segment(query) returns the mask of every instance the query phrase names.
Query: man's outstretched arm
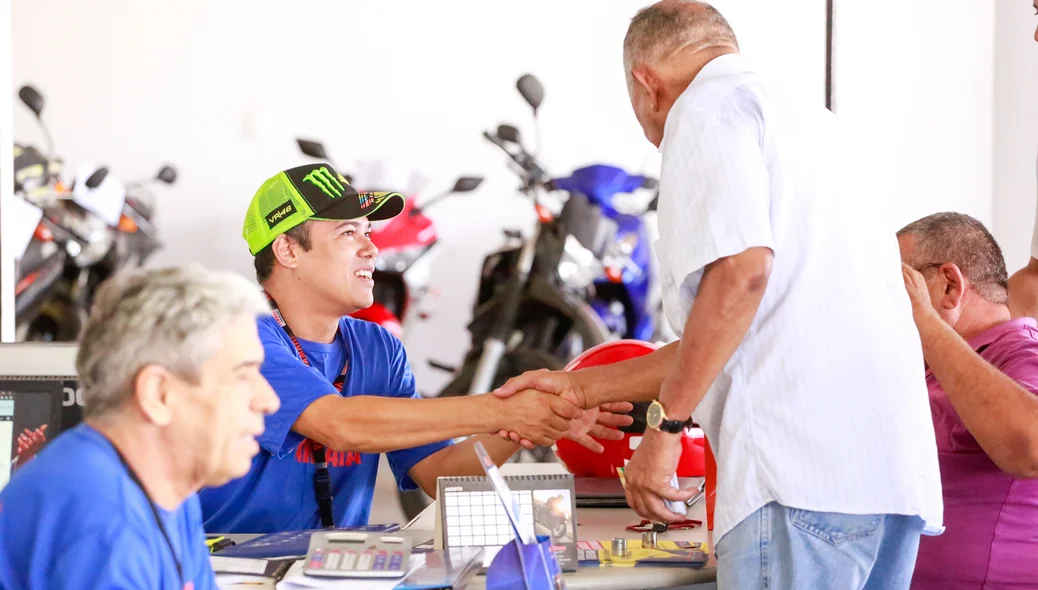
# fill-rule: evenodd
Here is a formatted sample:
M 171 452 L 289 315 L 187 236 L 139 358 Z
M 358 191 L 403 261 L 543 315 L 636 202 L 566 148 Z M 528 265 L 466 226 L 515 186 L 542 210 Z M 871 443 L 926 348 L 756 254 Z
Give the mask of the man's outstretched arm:
M 497 397 L 508 397 L 524 390 L 532 389 L 557 395 L 568 394 L 568 399 L 584 408 L 596 408 L 605 404 L 620 402 L 646 402 L 656 399 L 663 381 L 670 372 L 677 357 L 678 342 L 673 342 L 649 354 L 611 364 L 588 368 L 570 372 L 541 370 L 528 372 L 513 378 L 493 392 Z
M 434 399 L 391 398 L 376 396 L 350 396 L 327 395 L 312 402 L 297 419 L 291 430 L 337 451 L 353 451 L 365 453 L 380 453 L 419 446 L 452 438 L 494 432 L 504 428 L 522 431 L 524 437 L 540 445 L 550 445 L 569 430 L 570 421 L 583 415 L 581 409 L 556 396 L 531 391 L 507 400 L 488 395 Z
M 510 380 L 493 392 L 497 397 L 506 398 L 533 390 L 553 394 L 585 409 L 583 416 L 572 422 L 570 431 L 564 436 L 599 454 L 605 449 L 596 439 L 619 440 L 625 435 L 615 428 L 633 424 L 633 418 L 625 413 L 634 409 L 630 402 L 649 401 L 657 397 L 660 387 L 676 359 L 677 343 L 672 343 L 647 355 L 612 364 L 572 372 L 540 370 L 527 372 Z M 521 444 L 526 448 L 533 448 L 536 444 L 513 429 L 500 429 L 498 436 Z

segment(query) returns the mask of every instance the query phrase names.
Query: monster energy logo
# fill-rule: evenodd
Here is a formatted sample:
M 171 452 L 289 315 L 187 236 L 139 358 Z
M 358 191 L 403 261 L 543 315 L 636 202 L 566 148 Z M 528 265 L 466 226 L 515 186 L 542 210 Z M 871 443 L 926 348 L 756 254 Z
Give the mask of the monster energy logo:
M 343 196 L 344 187 L 336 177 L 329 171 L 327 167 L 322 167 L 312 171 L 303 178 L 303 181 L 307 181 L 312 183 L 330 197 L 334 199 Z

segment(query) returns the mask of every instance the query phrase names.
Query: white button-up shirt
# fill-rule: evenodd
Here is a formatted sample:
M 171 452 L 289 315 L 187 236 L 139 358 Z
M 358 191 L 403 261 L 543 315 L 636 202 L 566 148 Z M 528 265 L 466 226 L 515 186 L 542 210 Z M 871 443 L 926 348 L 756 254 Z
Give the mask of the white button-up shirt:
M 806 108 L 782 99 L 779 90 L 753 73 L 739 55 L 724 55 L 709 62 L 669 112 L 663 137 L 658 251 L 667 317 L 675 331 L 682 332 L 706 264 L 753 247 L 768 247 L 775 253 L 768 286 L 747 335 L 692 415 L 706 433 L 718 460 L 715 540 L 771 500 L 789 507 L 825 512 L 919 515 L 931 535 L 942 530 L 943 506 L 934 430 L 929 407 L 920 341 L 903 284 L 897 240 L 870 199 L 856 188 L 857 175 L 880 173 L 843 153 L 832 113 L 820 107 Z

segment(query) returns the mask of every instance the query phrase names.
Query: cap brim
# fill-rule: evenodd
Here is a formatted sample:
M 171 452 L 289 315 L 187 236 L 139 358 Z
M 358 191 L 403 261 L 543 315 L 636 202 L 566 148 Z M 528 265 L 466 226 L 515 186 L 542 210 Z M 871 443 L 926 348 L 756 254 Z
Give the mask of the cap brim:
M 405 198 L 401 193 L 393 192 L 361 192 L 358 197 L 362 199 L 368 198 L 373 201 L 363 214 L 357 216 L 358 210 L 356 204 L 343 200 L 313 216 L 312 219 L 329 220 L 350 220 L 364 218 L 374 221 L 379 221 L 394 218 L 403 211 L 405 204 Z

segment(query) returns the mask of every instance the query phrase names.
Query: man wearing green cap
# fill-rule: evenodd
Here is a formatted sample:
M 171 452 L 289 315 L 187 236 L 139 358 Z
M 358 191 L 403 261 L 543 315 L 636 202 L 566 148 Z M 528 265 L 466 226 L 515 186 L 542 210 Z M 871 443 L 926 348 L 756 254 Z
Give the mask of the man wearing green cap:
M 421 488 L 433 496 L 438 476 L 483 474 L 472 444 L 480 440 L 499 465 L 509 458 L 519 447 L 492 434 L 503 428 L 525 431 L 524 438 L 546 446 L 565 435 L 587 442 L 585 431 L 602 438 L 620 439 L 622 434 L 608 426 L 629 424 L 630 417 L 606 413 L 584 412 L 561 398 L 530 390 L 507 400 L 484 396 L 423 400 L 417 392 L 402 343 L 379 325 L 347 316 L 373 304 L 372 277 L 377 249 L 370 240 L 370 222 L 392 218 L 402 211 L 405 199 L 398 193 L 359 193 L 328 164 L 302 165 L 279 173 L 260 186 L 247 211 L 242 233 L 255 259 L 256 277 L 271 300 L 272 314 L 259 320 L 259 332 L 266 352 L 261 371 L 281 399 L 280 410 L 266 419 L 265 433 L 258 438 L 261 448 L 247 476 L 199 494 L 208 532 L 255 533 L 367 524 L 380 454 L 385 452 L 401 490 Z M 474 434 L 479 435 L 456 445 L 450 439 Z M 607 409 L 625 412 L 629 404 Z

